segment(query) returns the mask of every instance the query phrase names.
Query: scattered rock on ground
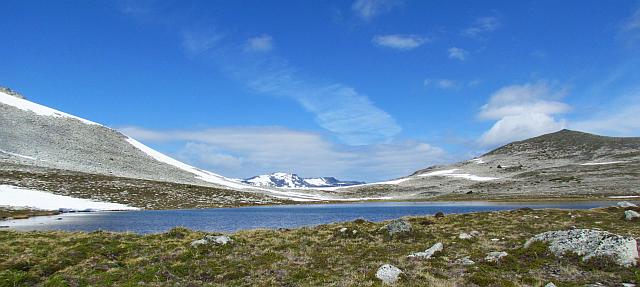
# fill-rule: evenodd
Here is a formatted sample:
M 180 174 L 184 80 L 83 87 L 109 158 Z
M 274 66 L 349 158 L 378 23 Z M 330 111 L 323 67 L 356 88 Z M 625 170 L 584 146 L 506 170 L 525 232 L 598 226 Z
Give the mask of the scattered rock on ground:
M 196 240 L 190 243 L 192 247 L 196 247 L 202 245 L 212 244 L 219 245 L 225 245 L 233 242 L 233 240 L 229 237 L 225 235 L 221 235 L 215 236 L 208 235 L 203 238 L 203 239 Z
M 341 233 L 345 233 L 348 229 L 346 227 L 342 227 L 339 231 Z
M 637 205 L 627 201 L 621 201 L 616 204 L 616 206 L 624 208 L 629 207 L 637 207 Z
M 442 212 L 438 212 L 433 215 L 437 218 L 442 218 L 446 215 Z
M 467 266 L 474 265 L 475 263 L 475 262 L 471 260 L 469 256 L 467 256 L 456 260 L 455 263 L 456 264 Z
M 625 214 L 625 220 L 631 221 L 634 220 L 638 220 L 636 219 L 640 218 L 640 213 L 637 212 L 632 210 L 626 210 L 624 214 Z
M 389 264 L 385 264 L 378 269 L 375 275 L 378 279 L 379 279 L 385 284 L 393 284 L 398 281 L 400 276 L 403 272 L 398 268 L 394 266 Z
M 443 244 L 439 242 L 438 242 L 428 249 L 422 252 L 419 252 L 408 255 L 407 257 L 414 258 L 428 259 L 432 257 L 436 252 L 439 252 L 443 250 Z
M 636 240 L 631 237 L 626 237 L 604 231 L 585 229 L 575 229 L 564 231 L 551 231 L 542 233 L 535 236 L 530 239 L 525 243 L 525 248 L 536 241 L 541 241 L 549 243 L 549 250 L 557 256 L 562 256 L 564 253 L 571 252 L 581 256 L 583 260 L 599 256 L 603 256 L 611 258 L 620 265 L 626 267 L 635 266 L 639 257 Z
M 408 233 L 412 231 L 412 227 L 410 223 L 403 219 L 398 219 L 391 221 L 386 227 L 387 231 L 391 236 Z
M 474 237 L 471 234 L 467 233 L 460 233 L 458 237 L 459 239 L 466 240 L 471 239 Z
M 497 262 L 502 258 L 508 255 L 508 253 L 503 251 L 499 251 L 495 252 L 489 252 L 485 258 L 486 261 L 493 262 Z
M 554 283 L 550 282 L 548 283 L 543 287 L 556 287 L 556 285 Z

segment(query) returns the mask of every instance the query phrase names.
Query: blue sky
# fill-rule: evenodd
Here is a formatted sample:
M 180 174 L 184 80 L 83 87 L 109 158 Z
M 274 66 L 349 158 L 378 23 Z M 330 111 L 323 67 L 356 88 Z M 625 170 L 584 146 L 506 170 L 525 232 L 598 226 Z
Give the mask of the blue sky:
M 640 1 L 443 1 L 357 0 L 343 1 L 1 1 L 0 7 L 3 11 L 0 84 L 21 91 L 30 100 L 113 127 L 161 151 L 192 164 L 227 176 L 244 177 L 275 171 L 294 172 L 304 176 L 335 176 L 346 179 L 372 181 L 398 177 L 427 166 L 466 159 L 505 143 L 566 128 L 609 135 L 640 136 Z

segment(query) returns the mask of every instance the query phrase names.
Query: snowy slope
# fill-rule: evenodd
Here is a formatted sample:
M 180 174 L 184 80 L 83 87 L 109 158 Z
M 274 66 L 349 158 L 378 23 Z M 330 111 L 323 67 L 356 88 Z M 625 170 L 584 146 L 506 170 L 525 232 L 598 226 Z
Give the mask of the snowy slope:
M 80 121 L 87 124 L 96 125 L 100 125 L 96 123 L 79 117 L 62 112 L 56 110 L 39 104 L 34 103 L 19 97 L 15 95 L 10 94 L 6 89 L 0 89 L 0 103 L 7 105 L 12 106 L 25 111 L 30 111 L 38 115 L 44 116 L 48 116 L 66 118 L 72 118 Z

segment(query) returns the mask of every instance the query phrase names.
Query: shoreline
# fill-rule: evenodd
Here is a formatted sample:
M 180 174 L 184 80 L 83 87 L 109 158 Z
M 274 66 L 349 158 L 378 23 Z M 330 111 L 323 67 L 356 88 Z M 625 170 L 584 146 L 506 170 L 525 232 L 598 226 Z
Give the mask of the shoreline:
M 581 228 L 609 231 L 618 234 L 640 237 L 640 225 L 622 219 L 623 208 L 607 207 L 581 210 L 527 209 L 459 214 L 448 214 L 443 217 L 429 216 L 415 216 L 403 217 L 413 228 L 411 232 L 400 237 L 388 237 L 385 227 L 390 221 L 374 222 L 359 220 L 280 230 L 264 229 L 244 230 L 225 234 L 234 241 L 224 246 L 208 245 L 194 248 L 191 243 L 204 237 L 221 233 L 195 231 L 178 227 L 163 233 L 141 235 L 133 233 L 96 231 L 92 232 L 41 231 L 27 232 L 0 229 L 0 244 L 7 247 L 5 257 L 0 260 L 0 277 L 10 274 L 16 275 L 18 285 L 40 285 L 53 282 L 84 285 L 154 285 L 191 284 L 280 286 L 285 285 L 309 286 L 328 285 L 377 285 L 381 282 L 374 276 L 377 268 L 384 264 L 393 264 L 405 273 L 396 286 L 413 286 L 417 283 L 436 286 L 519 286 L 523 285 L 540 286 L 552 281 L 559 286 L 572 286 L 598 282 L 611 286 L 626 282 L 637 282 L 636 269 L 611 266 L 605 261 L 582 261 L 570 256 L 560 258 L 549 254 L 545 246 L 523 247 L 524 241 L 540 232 Z M 410 259 L 407 255 L 430 247 L 437 242 L 442 242 L 444 250 L 433 258 L 426 260 Z M 503 250 L 509 254 L 502 263 L 491 263 L 483 259 L 486 253 Z M 459 233 L 477 231 L 480 235 L 468 240 L 458 239 Z M 468 266 L 455 263 L 465 256 L 476 263 Z M 22 262 L 29 262 L 30 268 L 24 270 Z M 43 273 L 38 270 L 50 270 Z

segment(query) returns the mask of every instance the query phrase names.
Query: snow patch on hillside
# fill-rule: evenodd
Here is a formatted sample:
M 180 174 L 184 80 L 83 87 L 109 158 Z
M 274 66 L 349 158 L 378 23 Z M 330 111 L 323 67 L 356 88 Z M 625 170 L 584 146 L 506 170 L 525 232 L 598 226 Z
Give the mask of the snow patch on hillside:
M 441 176 L 445 177 L 460 178 L 475 181 L 489 181 L 499 179 L 495 177 L 486 177 L 480 176 L 464 173 L 456 173 L 461 169 L 450 169 L 446 170 L 436 171 L 424 174 L 420 174 L 419 176 L 422 177 Z
M 611 161 L 609 162 L 592 162 L 580 164 L 580 165 L 585 166 L 589 166 L 606 165 L 622 163 L 626 163 L 626 161 Z
M 72 118 L 80 121 L 86 124 L 97 125 L 101 125 L 91 121 L 72 115 L 41 105 L 32 102 L 6 93 L 0 90 L 0 103 L 15 107 L 22 110 L 26 111 L 30 111 L 36 113 L 37 115 L 57 117 L 60 118 Z
M 38 160 L 35 157 L 23 155 L 15 153 L 10 152 L 0 149 L 0 153 L 2 153 L 18 157 L 31 160 Z
M 27 208 L 47 210 L 61 210 L 84 211 L 126 210 L 138 210 L 138 208 L 122 204 L 96 201 L 59 195 L 47 192 L 8 185 L 0 185 L 0 206 L 5 206 L 15 208 Z

